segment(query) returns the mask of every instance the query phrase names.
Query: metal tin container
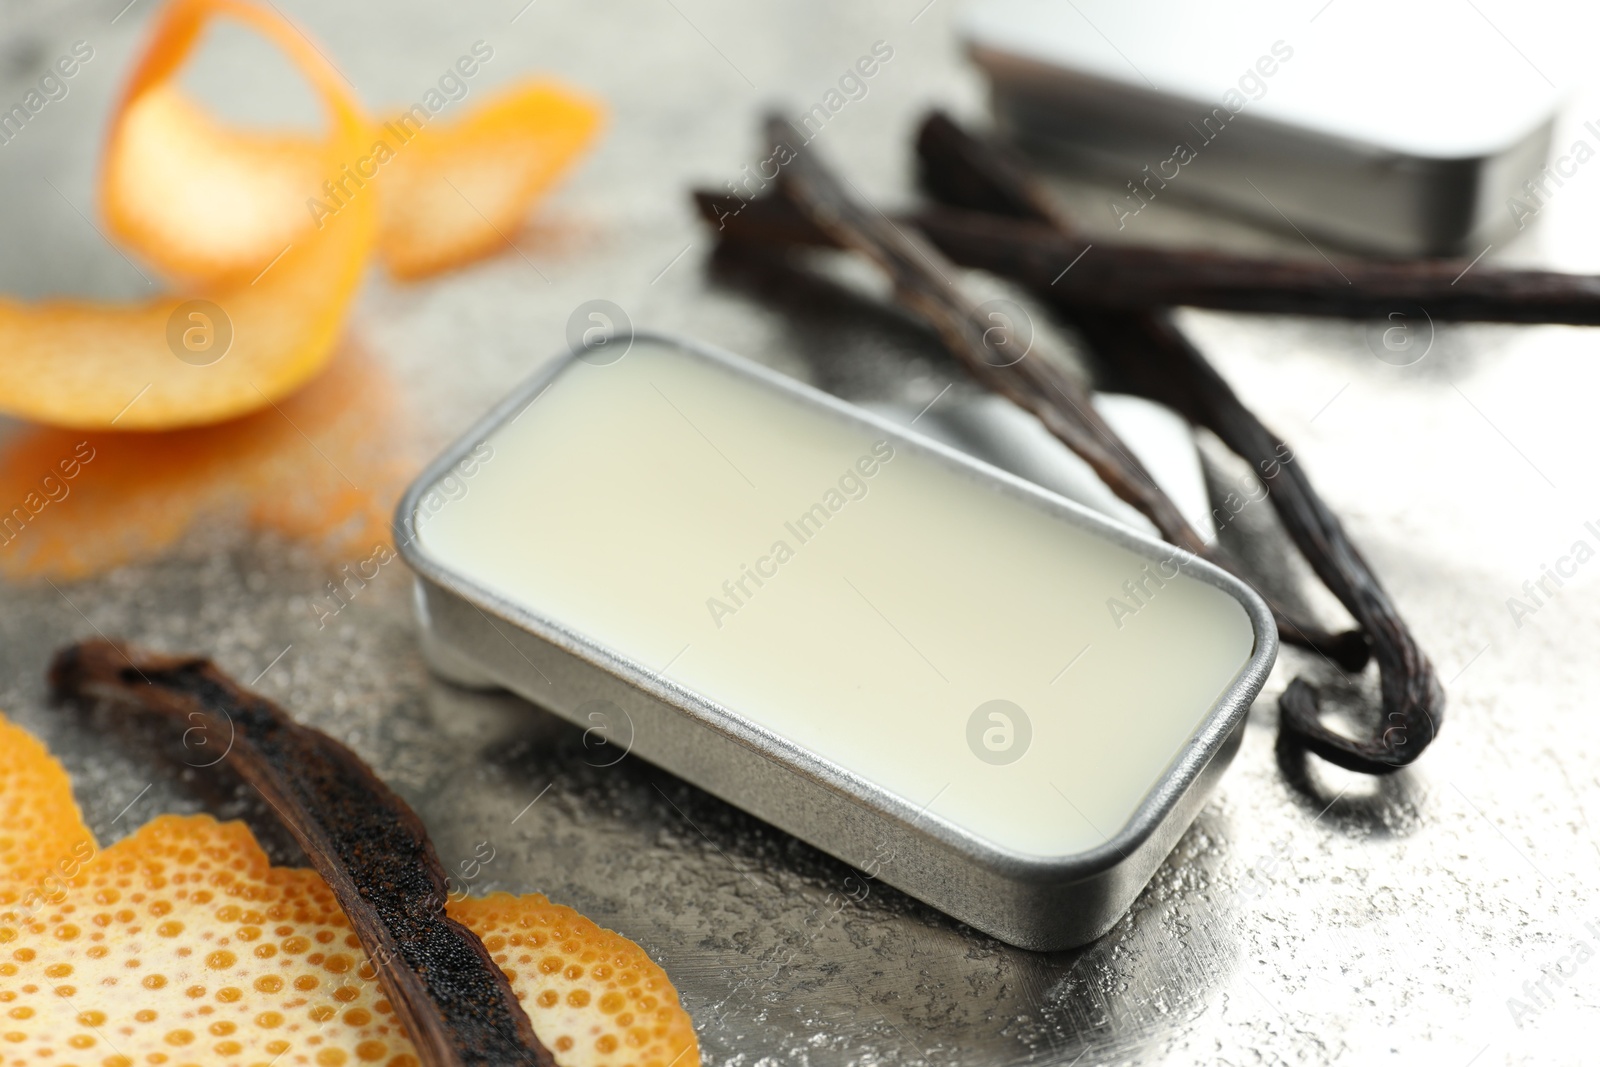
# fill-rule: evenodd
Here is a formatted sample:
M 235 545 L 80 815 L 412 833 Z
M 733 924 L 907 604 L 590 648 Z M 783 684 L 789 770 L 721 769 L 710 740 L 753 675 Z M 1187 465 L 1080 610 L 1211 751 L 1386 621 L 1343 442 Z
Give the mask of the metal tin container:
M 425 470 L 400 503 L 396 521 L 401 553 L 418 574 L 417 601 L 425 651 L 434 670 L 461 684 L 504 687 L 585 728 L 614 731 L 609 740 L 972 926 L 1017 946 L 1045 951 L 1083 944 L 1105 933 L 1124 913 L 1189 824 L 1237 749 L 1247 712 L 1275 659 L 1278 637 L 1268 608 L 1245 584 L 1216 568 L 985 464 L 754 364 L 688 342 L 640 334 L 622 356 L 642 368 L 676 366 L 712 378 L 783 416 L 825 434 L 856 435 L 906 459 L 893 475 L 904 483 L 924 475 L 991 504 L 961 519 L 982 525 L 985 513 L 1013 514 L 1084 551 L 1180 571 L 1173 587 L 1239 614 L 1245 652 L 1239 664 L 1214 664 L 1227 682 L 1193 710 L 1193 722 L 1175 735 L 1157 774 L 1120 826 L 1104 826 L 1100 843 L 1056 854 L 1038 854 L 1001 844 L 944 813 L 935 796 L 911 796 L 818 750 L 829 748 L 775 730 L 766 708 L 730 706 L 716 678 L 686 685 L 682 670 L 620 647 L 628 640 L 598 638 L 594 626 L 538 608 L 524 586 L 486 576 L 478 558 L 438 550 L 430 525 L 442 508 L 461 508 L 461 524 L 495 512 L 496 498 L 525 492 L 510 459 L 521 436 L 557 424 L 568 398 L 602 380 L 587 352 L 560 356 L 506 399 Z M 877 488 L 879 504 L 851 504 L 854 529 L 830 537 L 871 545 L 903 488 Z M 604 535 L 578 505 L 536 510 L 539 523 L 554 523 L 578 538 Z M 724 428 L 707 424 L 705 463 L 719 472 L 734 465 L 713 440 L 765 478 Z M 686 535 L 718 537 L 719 515 L 685 505 L 684 513 L 650 518 L 687 525 Z M 585 421 L 569 455 L 579 463 L 610 441 L 610 430 Z M 949 708 L 917 707 L 917 732 L 960 728 Z M 795 663 L 790 648 L 768 648 L 774 670 L 826 672 L 824 663 Z M 1155 684 L 1159 669 L 1126 678 L 1128 706 L 1137 716 L 1141 688 Z M 936 597 L 964 570 L 958 558 L 925 579 Z M 694 399 L 655 390 L 686 423 Z M 973 619 L 973 633 L 937 635 L 963 646 L 993 620 Z M 501 466 L 491 477 L 464 473 L 491 454 Z M 669 571 L 675 560 L 650 558 L 628 564 Z M 1092 762 L 1110 757 L 1114 744 L 1100 750 L 1074 754 Z M 591 485 L 595 494 L 613 494 L 625 488 L 602 481 Z M 973 760 L 971 773 L 980 781 L 995 769 Z M 1148 725 L 1125 720 L 1117 730 L 1138 733 Z M 1042 738 L 1055 726 L 1042 715 L 1035 729 Z M 1174 655 L 1189 638 L 1181 633 L 1170 641 Z M 880 766 L 902 770 L 891 753 Z M 923 668 L 905 658 L 907 677 Z M 639 610 L 652 593 L 638 592 Z M 1062 645 L 1062 662 L 1076 649 Z M 974 562 L 984 545 L 971 544 Z
M 989 0 L 965 13 L 962 32 L 970 54 L 989 79 L 996 120 L 1009 134 L 1047 155 L 1109 178 L 1116 184 L 1103 209 L 1121 230 L 1135 229 L 1144 206 L 1169 197 L 1210 202 L 1277 228 L 1291 227 L 1356 248 L 1401 255 L 1474 254 L 1522 227 L 1563 182 L 1544 170 L 1561 93 L 1519 58 L 1472 7 L 1423 0 L 1405 6 L 1358 0 L 1316 13 L 1312 22 L 1291 5 L 1255 0 L 1223 7 L 1170 0 L 1091 0 L 1065 5 L 1045 0 Z

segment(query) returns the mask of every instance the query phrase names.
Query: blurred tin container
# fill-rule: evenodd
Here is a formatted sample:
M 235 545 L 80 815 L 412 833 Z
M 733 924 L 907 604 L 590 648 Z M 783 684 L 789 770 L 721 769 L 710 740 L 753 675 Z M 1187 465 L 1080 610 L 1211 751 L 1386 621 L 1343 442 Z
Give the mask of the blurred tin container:
M 1175 753 L 1124 825 L 1108 831 L 1102 844 L 1067 854 L 1040 856 L 1002 847 L 944 818 L 931 800 L 903 795 L 763 725 L 755 710 L 727 705 L 564 618 L 529 608 L 525 598 L 446 560 L 430 546 L 426 513 L 447 495 L 487 509 L 500 489 L 483 479 L 458 493 L 452 488 L 476 457 L 509 455 L 505 435 L 560 412 L 564 383 L 598 371 L 580 358 L 567 353 L 519 388 L 425 470 L 399 504 L 395 521 L 402 554 L 417 573 L 417 605 L 426 657 L 436 672 L 462 685 L 503 687 L 591 731 L 612 729 L 604 708 L 626 722 L 626 745 L 636 754 L 980 930 L 1020 947 L 1047 951 L 1080 945 L 1103 934 L 1122 916 L 1190 823 L 1238 747 L 1247 713 L 1275 658 L 1278 639 L 1269 609 L 1243 582 L 1191 556 L 1182 563 L 1183 578 L 1220 590 L 1243 611 L 1252 643 L 1243 662 L 1210 706 L 1199 708 L 1192 731 L 1173 740 Z M 626 359 L 681 359 L 803 419 L 882 441 L 943 476 L 1016 502 L 1076 538 L 1086 534 L 1141 561 L 1172 561 L 1173 548 L 786 377 L 691 343 L 641 334 L 633 338 Z M 651 520 L 702 524 L 687 531 L 714 537 L 719 517 L 690 511 Z M 609 439 L 603 427 L 592 440 L 571 440 L 571 456 L 583 456 Z M 587 520 L 573 509 L 556 507 L 548 521 L 581 525 Z M 616 486 L 594 485 L 595 493 L 612 493 Z M 721 462 L 707 450 L 707 465 Z
M 996 121 L 1008 134 L 1046 154 L 1112 179 L 1118 186 L 1106 209 L 1124 231 L 1134 225 L 1143 205 L 1171 196 L 1214 203 L 1279 228 L 1288 226 L 1353 247 L 1402 256 L 1472 253 L 1522 227 L 1529 195 L 1547 197 L 1561 182 L 1543 171 L 1561 93 L 1469 5 L 1448 5 L 1432 0 L 1403 4 L 1356 0 L 1306 5 L 1252 0 L 1230 5 L 1198 5 L 1177 0 L 987 0 L 966 12 L 961 31 L 973 59 L 989 78 Z

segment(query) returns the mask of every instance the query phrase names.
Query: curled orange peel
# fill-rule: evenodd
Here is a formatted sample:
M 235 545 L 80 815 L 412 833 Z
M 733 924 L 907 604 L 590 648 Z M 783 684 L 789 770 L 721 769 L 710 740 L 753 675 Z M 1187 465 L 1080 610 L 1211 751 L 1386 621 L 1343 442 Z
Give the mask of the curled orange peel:
M 303 34 L 273 12 L 240 0 L 173 0 L 161 15 L 113 116 L 101 173 L 100 204 L 110 232 L 122 245 L 181 288 L 181 294 L 123 305 L 71 299 L 27 303 L 0 299 L 0 412 L 43 423 L 81 429 L 160 430 L 216 423 L 276 403 L 316 375 L 334 351 L 346 310 L 379 237 L 385 257 L 397 273 L 411 278 L 495 252 L 509 242 L 531 203 L 577 156 L 598 127 L 600 110 L 590 101 L 545 82 L 517 86 L 449 125 L 424 127 L 414 146 L 396 143 L 388 167 L 370 165 L 373 189 L 346 177 L 390 133 L 367 118 L 341 78 Z M 175 80 L 209 22 L 220 16 L 238 21 L 280 49 L 311 86 L 324 109 L 323 135 L 232 129 L 185 95 Z
M 103 1067 L 276 1064 L 286 1067 L 419 1067 L 414 1048 L 379 989 L 376 974 L 326 883 L 312 870 L 273 867 L 245 825 L 204 816 L 159 816 L 122 840 L 100 850 L 74 804 L 67 774 L 36 739 L 0 715 L 0 1067 Z M 560 1067 L 695 1067 L 701 1062 L 692 1024 L 664 972 L 636 944 L 541 896 L 496 895 L 451 901 L 449 912 L 483 938 Z
M 162 13 L 151 46 L 139 62 L 112 120 L 102 180 L 108 221 L 129 247 L 163 268 L 191 271 L 210 258 L 215 284 L 197 292 L 216 309 L 181 310 L 185 297 L 163 297 L 138 305 L 118 306 L 62 299 L 29 305 L 0 300 L 0 410 L 32 420 L 77 428 L 160 429 L 219 421 L 267 405 L 294 390 L 320 369 L 333 348 L 346 306 L 358 282 L 375 233 L 375 205 L 357 204 L 317 232 L 308 225 L 276 263 L 254 262 L 258 277 L 245 278 L 242 253 L 228 263 L 180 240 L 179 232 L 237 231 L 231 216 L 242 203 L 199 196 L 177 177 L 188 173 L 198 187 L 207 187 L 235 143 L 207 139 L 212 124 L 197 107 L 182 100 L 172 81 L 208 21 L 220 15 L 240 21 L 282 50 L 316 91 L 327 112 L 329 131 L 315 155 L 329 164 L 355 150 L 366 127 L 355 103 L 314 49 L 285 22 L 239 0 L 177 0 Z M 179 358 L 169 340 L 169 324 L 176 319 L 180 347 L 187 330 L 194 362 Z M 152 160 L 169 159 L 174 187 L 155 181 Z M 244 212 L 271 199 L 263 190 L 240 190 Z M 195 365 L 213 356 L 231 327 L 231 341 L 215 362 Z

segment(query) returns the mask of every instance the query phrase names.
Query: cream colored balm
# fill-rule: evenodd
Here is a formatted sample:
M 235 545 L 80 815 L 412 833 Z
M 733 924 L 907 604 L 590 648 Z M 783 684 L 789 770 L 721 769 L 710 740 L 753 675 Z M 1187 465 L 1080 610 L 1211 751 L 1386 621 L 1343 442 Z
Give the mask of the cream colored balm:
M 1002 853 L 1037 858 L 1072 856 L 1104 844 L 1122 829 L 1253 658 L 1256 634 L 1239 598 L 1185 570 L 1179 555 L 1140 554 L 1088 521 L 1063 521 L 1064 504 L 991 471 L 951 462 L 947 455 L 713 360 L 663 344 L 640 343 L 608 366 L 573 360 L 521 411 L 494 426 L 486 443 L 493 451 L 459 499 L 415 515 L 420 548 L 438 565 L 538 618 L 547 619 L 903 800 L 924 819 Z

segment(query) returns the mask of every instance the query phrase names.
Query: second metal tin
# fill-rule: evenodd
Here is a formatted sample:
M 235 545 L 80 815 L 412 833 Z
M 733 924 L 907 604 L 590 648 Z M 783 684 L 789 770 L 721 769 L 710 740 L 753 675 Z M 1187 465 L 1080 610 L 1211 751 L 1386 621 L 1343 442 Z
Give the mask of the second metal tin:
M 1164 0 L 1089 0 L 1067 5 L 1044 0 L 986 0 L 964 14 L 962 31 L 972 57 L 990 80 L 995 118 L 1011 135 L 1071 164 L 1112 179 L 1115 189 L 1103 207 L 1121 230 L 1137 229 L 1145 205 L 1169 198 L 1201 199 L 1264 222 L 1381 253 L 1411 255 L 1472 254 L 1522 228 L 1563 179 L 1544 172 L 1560 93 L 1512 51 L 1470 6 L 1349 0 L 1310 21 L 1292 5 L 1262 0 L 1219 6 Z

